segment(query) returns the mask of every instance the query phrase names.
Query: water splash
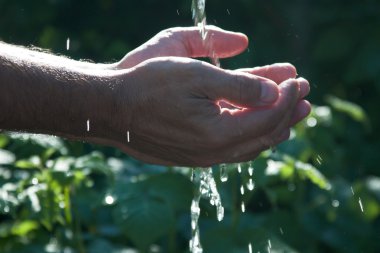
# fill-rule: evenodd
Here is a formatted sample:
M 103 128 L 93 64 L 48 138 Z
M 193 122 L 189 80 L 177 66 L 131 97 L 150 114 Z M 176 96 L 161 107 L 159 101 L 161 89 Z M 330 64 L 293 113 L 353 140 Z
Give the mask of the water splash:
M 223 220 L 224 216 L 224 208 L 222 205 L 220 195 L 217 190 L 215 181 L 212 172 L 212 168 L 198 168 L 192 170 L 192 180 L 195 185 L 195 192 L 194 197 L 192 201 L 191 208 L 191 218 L 192 238 L 189 244 L 191 253 L 199 253 L 203 252 L 199 236 L 199 224 L 200 208 L 199 204 L 201 197 L 208 199 L 212 205 L 216 206 L 217 217 L 218 221 Z

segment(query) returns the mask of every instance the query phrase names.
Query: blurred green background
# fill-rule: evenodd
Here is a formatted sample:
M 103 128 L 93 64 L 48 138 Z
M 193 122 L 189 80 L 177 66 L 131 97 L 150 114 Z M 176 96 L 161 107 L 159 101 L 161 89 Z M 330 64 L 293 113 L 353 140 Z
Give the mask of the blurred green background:
M 223 68 L 237 68 L 270 64 L 274 62 L 292 62 L 297 68 L 299 74 L 310 80 L 312 88 L 309 98 L 314 105 L 312 115 L 294 130 L 291 140 L 279 146 L 276 153 L 266 152 L 253 163 L 255 188 L 241 196 L 239 188 L 251 178 L 247 171 L 248 164 L 243 164 L 243 174 L 236 173 L 236 165 L 228 166 L 229 180 L 225 183 L 217 182 L 226 211 L 225 219 L 219 223 L 215 217 L 215 209 L 204 199 L 201 203 L 202 210 L 200 221 L 201 239 L 205 252 L 248 252 L 248 243 L 252 243 L 253 252 L 380 252 L 380 177 L 378 160 L 380 149 L 378 112 L 380 85 L 380 0 L 302 1 L 207 0 L 206 8 L 208 23 L 247 34 L 250 40 L 249 50 L 237 57 L 222 61 Z M 188 241 L 190 237 L 190 205 L 193 194 L 189 168 L 169 168 L 143 164 L 114 149 L 37 135 L 2 133 L 0 137 L 0 252 L 124 252 L 188 252 Z M 0 0 L 0 40 L 15 44 L 40 47 L 77 59 L 90 59 L 96 62 L 114 62 L 164 28 L 192 25 L 189 0 L 133 1 L 123 0 Z M 244 200 L 246 212 L 242 213 L 239 207 Z M 66 50 L 67 37 L 71 42 L 70 50 Z M 218 180 L 217 166 L 213 170 Z

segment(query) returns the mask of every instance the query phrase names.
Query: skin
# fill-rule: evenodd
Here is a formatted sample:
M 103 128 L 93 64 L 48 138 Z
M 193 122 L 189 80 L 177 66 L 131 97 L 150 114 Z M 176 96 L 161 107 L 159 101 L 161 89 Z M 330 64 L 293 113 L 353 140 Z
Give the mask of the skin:
M 50 134 L 117 147 L 132 156 L 145 162 L 166 165 L 193 166 L 207 166 L 219 163 L 239 162 L 252 160 L 261 152 L 288 139 L 291 127 L 309 114 L 311 105 L 304 99 L 310 90 L 308 81 L 303 78 L 296 78 L 296 69 L 288 63 L 236 70 L 225 70 L 192 58 L 201 57 L 231 57 L 244 51 L 249 43 L 247 37 L 239 33 L 228 32 L 209 25 L 206 42 L 201 41 L 197 28 L 173 28 L 162 31 L 147 42 L 129 53 L 119 62 L 112 64 L 99 64 L 87 63 L 0 43 L 0 129 Z M 87 119 L 90 123 L 90 131 L 87 131 Z

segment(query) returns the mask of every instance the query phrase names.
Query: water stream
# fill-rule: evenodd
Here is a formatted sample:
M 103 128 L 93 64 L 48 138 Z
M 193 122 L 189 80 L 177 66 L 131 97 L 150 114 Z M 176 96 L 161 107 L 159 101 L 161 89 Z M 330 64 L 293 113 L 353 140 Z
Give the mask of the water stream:
M 203 249 L 200 241 L 199 218 L 201 210 L 199 204 L 202 197 L 209 200 L 210 204 L 216 207 L 217 218 L 220 222 L 224 217 L 224 209 L 222 205 L 220 195 L 216 187 L 215 180 L 213 176 L 212 168 L 193 168 L 191 179 L 195 185 L 194 196 L 191 206 L 191 223 L 192 237 L 189 243 L 190 252 L 195 253 L 202 253 Z M 212 53 L 210 60 L 215 66 L 220 67 L 220 61 L 216 56 L 208 41 L 207 38 L 208 31 L 207 30 L 206 14 L 205 10 L 206 0 L 192 0 L 192 4 L 191 6 L 193 19 L 195 26 L 199 28 L 200 35 L 205 47 L 208 47 Z M 228 181 L 228 173 L 226 164 L 220 164 L 220 179 L 222 183 Z M 253 181 L 251 177 L 246 186 L 248 190 L 252 191 L 254 187 Z M 244 213 L 246 209 L 244 200 L 241 203 L 241 212 Z M 253 168 L 250 163 L 248 170 L 250 177 L 253 175 Z M 244 195 L 244 185 L 241 185 L 240 189 L 241 195 Z M 238 173 L 242 173 L 241 165 L 237 164 Z M 249 243 L 249 252 L 252 252 L 252 245 Z

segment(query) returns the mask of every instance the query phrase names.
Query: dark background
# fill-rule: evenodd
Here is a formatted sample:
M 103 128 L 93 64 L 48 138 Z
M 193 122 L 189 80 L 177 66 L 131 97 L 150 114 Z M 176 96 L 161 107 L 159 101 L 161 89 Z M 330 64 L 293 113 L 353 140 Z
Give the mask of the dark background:
M 263 156 L 257 163 L 257 170 L 265 171 L 265 159 L 271 159 L 283 162 L 283 171 L 293 168 L 291 177 L 278 172 L 277 177 L 260 179 L 254 193 L 247 200 L 247 215 L 241 215 L 236 222 L 236 212 L 239 208 L 237 185 L 240 179 L 232 168 L 229 183 L 220 187 L 227 207 L 227 224 L 221 225 L 207 212 L 214 212 L 205 202 L 201 220 L 201 239 L 207 252 L 247 252 L 247 241 L 257 242 L 258 250 L 262 242 L 273 236 L 274 252 L 287 252 L 288 246 L 300 252 L 380 252 L 380 178 L 378 158 L 380 151 L 379 133 L 380 51 L 380 1 L 372 0 L 319 1 L 303 0 L 288 1 L 272 0 L 265 1 L 243 0 L 208 0 L 206 6 L 208 23 L 247 34 L 250 40 L 249 50 L 232 59 L 222 60 L 222 68 L 238 68 L 264 65 L 276 62 L 290 62 L 297 67 L 299 75 L 308 78 L 312 87 L 309 99 L 317 108 L 327 109 L 328 115 L 319 115 L 315 109 L 312 116 L 319 122 L 314 128 L 305 123 L 296 128 L 297 137 L 279 148 L 279 154 Z M 128 182 L 118 182 L 124 186 L 134 188 L 128 178 L 137 174 L 148 176 L 139 190 L 160 185 L 160 172 L 177 182 L 177 176 L 184 174 L 172 168 L 151 167 L 133 160 L 116 150 L 79 143 L 63 142 L 62 146 L 51 147 L 32 140 L 10 135 L 0 135 L 0 147 L 15 155 L 15 161 L 0 168 L 0 172 L 10 171 L 11 179 L 3 177 L 0 186 L 10 182 L 18 186 L 16 193 L 24 192 L 33 177 L 40 177 L 41 182 L 59 182 L 60 188 L 54 194 L 63 193 L 65 188 L 70 189 L 72 203 L 72 229 L 66 214 L 66 223 L 53 215 L 45 221 L 22 202 L 10 206 L 15 211 L 0 213 L 0 252 L 42 252 L 50 242 L 49 235 L 53 231 L 58 242 L 57 251 L 63 251 L 65 247 L 77 252 L 98 252 L 94 249 L 118 252 L 129 247 L 145 250 L 154 242 L 162 252 L 185 252 L 189 235 L 188 211 L 174 208 L 173 221 L 176 225 L 166 230 L 156 232 L 146 224 L 140 235 L 129 231 L 133 224 L 127 223 L 123 225 L 128 231 L 118 228 L 107 234 L 104 227 L 114 228 L 119 221 L 106 215 L 111 212 L 117 213 L 118 203 L 110 207 L 104 204 L 103 197 L 112 190 L 121 200 L 123 195 L 117 192 L 117 172 L 105 161 L 114 156 L 125 164 Z M 89 59 L 96 62 L 114 62 L 165 28 L 192 25 L 190 6 L 192 1 L 144 0 L 139 1 L 119 0 L 0 0 L 0 40 L 14 44 L 39 47 L 77 59 Z M 20 163 L 33 155 L 42 156 L 49 148 L 53 150 L 50 158 L 54 160 L 67 156 L 79 158 L 100 149 L 88 175 L 94 183 L 86 188 L 83 180 L 74 187 L 58 180 L 41 177 L 45 172 L 29 170 L 24 177 L 17 176 Z M 330 182 L 332 187 L 328 192 L 305 180 L 314 178 L 296 167 L 295 160 L 315 166 Z M 181 178 L 189 187 L 174 186 L 161 196 L 164 200 L 177 187 L 188 189 L 188 199 L 174 194 L 175 201 L 189 207 L 192 189 L 188 179 Z M 98 191 L 97 207 L 74 206 L 76 201 L 90 198 L 91 190 Z M 82 212 L 92 212 L 94 221 L 85 221 Z M 288 231 L 283 235 L 278 231 L 279 224 L 287 224 Z M 19 224 L 29 224 L 29 229 L 13 232 Z M 68 228 L 74 231 L 75 239 L 63 235 Z M 8 203 L 0 194 L 0 209 Z M 70 51 L 65 50 L 67 37 L 71 42 Z M 97 169 L 104 165 L 110 175 Z M 331 206 L 333 200 L 339 200 L 339 207 Z M 360 212 L 359 199 L 363 202 L 364 212 Z M 82 192 L 82 197 L 75 195 L 75 191 Z M 64 212 L 57 207 L 57 215 Z M 44 195 L 37 195 L 42 202 Z

